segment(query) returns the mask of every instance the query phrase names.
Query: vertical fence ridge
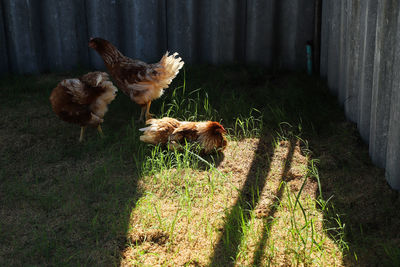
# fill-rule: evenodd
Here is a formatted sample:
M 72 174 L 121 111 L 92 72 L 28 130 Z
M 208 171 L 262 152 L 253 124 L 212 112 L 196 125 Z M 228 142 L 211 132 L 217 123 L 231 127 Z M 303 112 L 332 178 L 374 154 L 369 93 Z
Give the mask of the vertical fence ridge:
M 0 1 L 0 11 L 1 9 L 0 16 L 1 16 L 0 21 L 0 58 L 3 58 L 0 62 L 0 73 L 8 72 L 10 69 L 8 56 L 9 54 L 9 49 L 7 43 L 7 34 L 5 22 L 4 20 L 5 16 L 5 12 L 4 8 L 3 3 L 4 2 Z
M 400 20 L 399 4 L 397 0 L 384 0 L 380 1 L 368 0 L 358 0 L 348 1 L 342 0 L 340 1 L 323 1 L 323 40 L 321 48 L 321 75 L 327 79 L 330 90 L 338 95 L 339 102 L 344 105 L 346 117 L 357 124 L 362 139 L 369 144 L 369 152 L 373 163 L 382 168 L 386 168 L 386 175 L 388 183 L 395 189 L 400 190 L 400 75 Z M 340 48 L 335 50 L 335 46 Z
M 313 15 L 308 12 L 314 8 L 314 1 L 304 0 L 253 0 L 235 1 L 207 0 L 201 1 L 185 0 L 128 0 L 124 1 L 110 0 L 62 0 L 58 1 L 2 0 L 0 16 L 0 55 L 3 59 L 0 65 L 0 73 L 39 73 L 45 71 L 70 70 L 79 66 L 104 70 L 104 64 L 99 56 L 86 46 L 89 38 L 99 36 L 111 41 L 127 56 L 150 62 L 156 61 L 168 49 L 181 54 L 186 63 L 221 63 L 244 62 L 262 64 L 269 68 L 278 67 L 293 70 L 306 70 L 306 54 L 304 50 L 304 40 L 313 40 Z M 275 7 L 279 7 L 279 14 L 274 14 Z M 272 51 L 274 47 L 280 52 L 278 55 Z

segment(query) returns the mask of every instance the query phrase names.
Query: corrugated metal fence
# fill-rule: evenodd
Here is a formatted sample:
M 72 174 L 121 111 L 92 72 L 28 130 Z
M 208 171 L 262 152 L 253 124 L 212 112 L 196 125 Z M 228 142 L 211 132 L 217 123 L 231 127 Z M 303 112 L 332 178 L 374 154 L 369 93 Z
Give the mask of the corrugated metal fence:
M 386 169 L 387 179 L 393 188 L 400 189 L 400 17 L 400 4 L 398 0 L 324 0 L 322 8 L 321 75 L 327 78 L 328 85 L 331 91 L 338 96 L 339 101 L 344 107 L 346 115 L 350 120 L 357 123 L 361 136 L 369 145 L 370 156 L 375 164 Z
M 1 59 L 0 72 L 27 73 L 71 69 L 79 65 L 100 68 L 104 68 L 101 58 L 87 47 L 89 37 L 99 36 L 111 41 L 128 56 L 152 62 L 158 60 L 166 50 L 179 52 L 186 63 L 203 63 L 252 62 L 285 69 L 305 69 L 306 64 L 305 43 L 313 38 L 313 22 L 314 0 L 119 0 L 0 0 L 0 55 Z
M 89 37 L 100 36 L 111 41 L 128 56 L 151 62 L 158 60 L 166 50 L 179 52 L 186 63 L 223 63 L 236 62 L 261 63 L 268 67 L 287 69 L 306 69 L 305 43 L 313 38 L 314 24 L 314 0 L 119 0 L 0 0 L 0 72 L 27 73 L 73 69 L 79 65 L 99 69 L 104 68 L 101 58 L 87 47 Z M 399 10 L 399 0 L 324 0 L 322 5 L 321 46 L 321 75 L 326 78 L 331 91 L 337 95 L 349 119 L 357 123 L 362 137 L 369 145 L 373 162 L 387 170 L 388 181 L 393 187 L 400 189 L 400 28 Z

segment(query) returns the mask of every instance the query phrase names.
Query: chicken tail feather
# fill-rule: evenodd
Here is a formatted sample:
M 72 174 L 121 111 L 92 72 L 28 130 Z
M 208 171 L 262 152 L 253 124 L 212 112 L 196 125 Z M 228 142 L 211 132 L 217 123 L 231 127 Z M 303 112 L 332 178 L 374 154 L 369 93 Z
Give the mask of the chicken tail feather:
M 159 80 L 160 80 L 159 84 L 160 84 L 162 88 L 167 88 L 168 86 L 177 75 L 184 64 L 184 61 L 182 61 L 181 57 L 178 56 L 178 52 L 171 55 L 169 55 L 169 51 L 168 53 L 167 51 L 160 61 L 159 65 L 160 64 L 162 68 L 162 75 L 160 75 Z

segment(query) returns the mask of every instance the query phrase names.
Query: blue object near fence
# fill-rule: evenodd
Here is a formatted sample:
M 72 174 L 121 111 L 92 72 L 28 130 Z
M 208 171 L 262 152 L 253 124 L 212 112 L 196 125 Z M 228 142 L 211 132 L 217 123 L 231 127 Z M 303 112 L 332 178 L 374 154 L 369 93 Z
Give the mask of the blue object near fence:
M 306 45 L 307 62 L 307 71 L 308 75 L 312 75 L 312 69 L 313 71 L 312 64 L 312 46 L 309 44 Z

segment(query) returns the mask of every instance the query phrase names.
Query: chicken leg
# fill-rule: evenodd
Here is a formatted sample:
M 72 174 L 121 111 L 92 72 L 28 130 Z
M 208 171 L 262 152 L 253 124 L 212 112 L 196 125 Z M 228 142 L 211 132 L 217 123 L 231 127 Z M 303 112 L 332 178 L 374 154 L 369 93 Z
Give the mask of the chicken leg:
M 100 123 L 97 128 L 99 133 L 102 138 L 104 138 L 105 137 L 102 130 Z
M 80 135 L 79 142 L 82 142 L 83 140 L 83 138 L 85 127 L 83 126 L 82 125 Z
M 139 122 L 143 122 L 143 118 L 145 113 L 146 107 L 145 105 L 141 105 L 141 112 L 139 120 L 136 121 Z
M 149 111 L 151 103 L 151 101 L 149 101 L 149 102 L 143 105 L 141 105 L 141 112 L 140 117 L 138 121 L 139 122 L 144 122 L 143 119 L 144 116 L 146 120 L 146 121 L 152 118 L 153 114 L 152 115 Z
M 146 114 L 145 112 L 146 121 L 152 118 L 153 114 L 152 114 L 149 112 L 151 103 L 151 101 L 149 101 L 146 105 Z

